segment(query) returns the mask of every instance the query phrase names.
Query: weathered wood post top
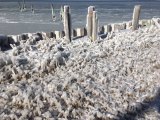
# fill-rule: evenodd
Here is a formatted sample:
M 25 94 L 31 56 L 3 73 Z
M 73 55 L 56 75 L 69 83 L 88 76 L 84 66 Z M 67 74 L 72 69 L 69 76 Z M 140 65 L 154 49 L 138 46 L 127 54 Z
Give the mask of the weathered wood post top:
M 92 24 L 92 37 L 91 41 L 93 41 L 97 40 L 98 34 L 98 24 L 97 11 L 93 11 Z
M 138 29 L 139 25 L 139 20 L 141 8 L 141 5 L 135 5 L 133 13 L 132 24 L 132 30 L 134 30 Z
M 67 5 L 65 5 L 64 8 L 64 12 L 70 13 L 69 12 L 71 11 L 69 9 L 71 8 Z
M 94 10 L 95 12 L 95 6 L 89 6 L 88 9 L 88 13 L 92 14 L 93 12 Z
M 92 19 L 93 15 L 93 10 L 94 12 L 95 8 L 94 6 L 89 6 L 88 8 L 87 21 L 86 25 L 87 29 L 87 35 L 90 40 L 92 37 L 92 27 L 93 29 L 92 21 L 93 23 Z
M 65 5 L 64 8 L 64 27 L 65 37 L 67 41 L 67 42 L 71 42 L 71 21 L 70 8 L 68 5 Z

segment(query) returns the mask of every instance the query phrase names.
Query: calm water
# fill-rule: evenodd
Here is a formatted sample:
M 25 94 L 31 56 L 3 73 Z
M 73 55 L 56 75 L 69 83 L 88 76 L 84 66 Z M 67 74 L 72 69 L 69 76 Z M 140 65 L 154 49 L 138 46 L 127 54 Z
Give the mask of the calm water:
M 124 1 L 120 2 L 112 2 L 112 0 L 105 2 L 66 2 L 68 3 L 57 2 L 53 3 L 55 8 L 57 20 L 54 22 L 52 21 L 51 16 L 50 2 L 32 2 L 34 3 L 28 2 L 26 3 L 27 9 L 28 10 L 24 12 L 20 12 L 18 7 L 18 3 L 16 2 L 0 2 L 0 34 L 17 34 L 27 32 L 46 31 L 58 30 L 63 29 L 62 23 L 60 21 L 59 14 L 60 10 L 60 6 L 65 4 L 70 5 L 71 9 L 72 25 L 74 28 L 78 27 L 85 26 L 86 22 L 87 7 L 91 5 L 95 6 L 97 11 L 98 11 L 99 24 L 102 25 L 109 23 L 119 22 L 131 20 L 132 16 L 133 9 L 135 4 L 141 4 L 142 6 L 141 19 L 145 18 L 160 17 L 160 1 L 155 2 L 128 2 Z M 32 14 L 30 9 L 32 4 L 34 5 L 35 13 L 36 14 Z

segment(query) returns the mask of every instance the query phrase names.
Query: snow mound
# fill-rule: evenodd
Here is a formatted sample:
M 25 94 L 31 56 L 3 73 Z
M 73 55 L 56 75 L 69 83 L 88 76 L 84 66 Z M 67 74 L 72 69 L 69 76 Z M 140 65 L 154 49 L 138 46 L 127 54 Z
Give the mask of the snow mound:
M 91 43 L 86 37 L 76 40 L 68 44 L 62 39 L 59 40 L 51 39 L 37 41 L 32 39 L 21 41 L 19 46 L 12 46 L 12 49 L 1 53 L 0 54 L 0 116 L 1 120 L 12 119 L 20 120 L 29 119 L 41 120 L 42 119 L 72 119 L 91 120 L 104 119 L 102 120 L 111 119 L 148 119 L 157 120 L 160 116 L 159 112 L 160 108 L 158 100 L 160 97 L 157 93 L 159 88 L 160 72 L 160 30 L 153 26 L 133 31 L 128 31 L 113 33 L 109 34 L 106 39 L 97 41 Z

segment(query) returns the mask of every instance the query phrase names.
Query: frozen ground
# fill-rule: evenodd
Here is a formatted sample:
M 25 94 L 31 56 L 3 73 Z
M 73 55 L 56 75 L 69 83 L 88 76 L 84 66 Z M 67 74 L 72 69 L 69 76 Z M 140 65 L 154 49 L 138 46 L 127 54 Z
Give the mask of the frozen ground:
M 7 51 L 0 52 L 0 120 L 8 120 L 12 119 L 21 120 L 29 119 L 40 120 L 44 119 L 51 120 L 64 120 L 68 119 L 71 120 L 75 119 L 82 120 L 106 120 L 110 119 L 125 120 L 139 119 L 144 120 L 155 120 L 160 119 L 160 93 L 159 89 L 160 85 L 160 29 L 158 29 L 154 26 L 133 31 L 129 31 L 113 33 L 109 34 L 106 39 L 97 41 L 92 43 L 85 37 L 74 41 L 68 44 L 63 39 L 59 40 L 50 39 L 42 40 L 38 40 L 38 38 L 34 36 L 27 40 L 21 41 L 19 46 L 12 45 L 12 49 Z

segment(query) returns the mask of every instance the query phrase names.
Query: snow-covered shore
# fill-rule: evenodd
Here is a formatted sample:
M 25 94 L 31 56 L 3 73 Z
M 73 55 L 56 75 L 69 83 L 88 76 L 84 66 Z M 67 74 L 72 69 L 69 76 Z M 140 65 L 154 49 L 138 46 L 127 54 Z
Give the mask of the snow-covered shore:
M 160 29 L 152 25 L 152 26 L 143 28 L 135 31 L 129 31 L 110 33 L 106 39 L 96 41 L 91 43 L 86 37 L 67 43 L 62 39 L 53 39 L 39 40 L 35 37 L 26 40 L 20 41 L 20 45 L 16 46 L 12 45 L 12 49 L 6 51 L 0 52 L 0 119 L 3 120 L 15 118 L 17 120 L 32 119 L 36 120 L 47 119 L 55 120 L 60 119 L 97 120 L 98 119 L 132 119 L 139 118 L 147 120 L 149 119 L 156 120 L 160 117 L 159 110 L 160 112 L 160 106 L 158 100 L 160 96 L 157 92 L 160 86 Z

